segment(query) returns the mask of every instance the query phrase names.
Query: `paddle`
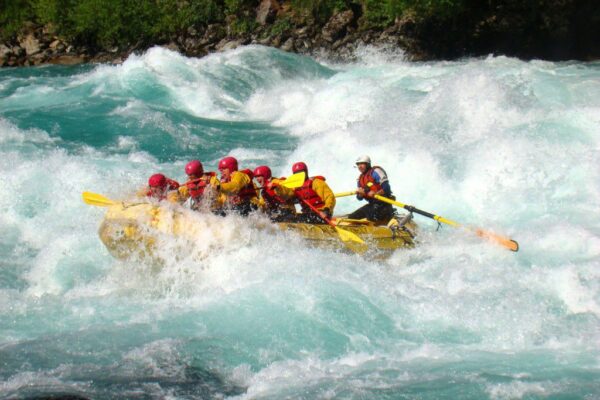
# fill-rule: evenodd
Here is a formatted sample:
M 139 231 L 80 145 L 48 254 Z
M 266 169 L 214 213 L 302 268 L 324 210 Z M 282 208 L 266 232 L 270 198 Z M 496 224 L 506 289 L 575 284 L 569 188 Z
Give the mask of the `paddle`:
M 106 207 L 118 204 L 118 203 L 103 196 L 102 195 L 90 192 L 82 192 L 83 201 L 87 204 L 102 207 Z
M 356 251 L 358 253 L 364 253 L 368 248 L 365 242 L 357 235 L 352 232 L 340 228 L 321 211 L 303 199 L 298 199 L 307 206 L 326 223 L 336 229 L 336 231 L 341 239 L 345 244 L 350 246 L 352 250 Z
M 297 188 L 303 185 L 305 181 L 306 177 L 306 173 L 305 172 L 302 172 L 294 174 L 278 184 L 282 185 L 281 186 L 292 189 Z
M 102 195 L 96 193 L 88 192 L 83 192 L 82 194 L 83 200 L 86 204 L 101 207 L 109 207 L 115 205 L 121 204 L 124 208 L 128 208 L 133 206 L 137 206 L 143 204 L 148 204 L 145 202 L 132 203 L 118 202 L 114 201 Z
M 365 252 L 368 248 L 365 242 L 360 237 L 353 233 L 340 228 L 322 212 L 303 199 L 298 199 L 307 206 L 325 222 L 329 225 L 335 228 L 341 240 L 346 244 L 351 244 L 353 250 L 359 253 Z M 306 172 L 301 172 L 292 175 L 282 182 L 281 181 L 280 185 L 290 189 L 298 188 L 304 184 L 306 177 Z
M 462 225 L 456 222 L 428 212 L 418 209 L 413 206 L 404 204 L 378 195 L 373 196 L 378 200 L 386 203 L 398 206 L 405 209 L 410 212 L 413 212 L 446 224 L 456 227 L 461 227 Z M 475 228 L 465 227 L 474 233 L 478 236 L 487 239 L 500 245 L 512 251 L 517 252 L 519 248 L 518 242 L 509 238 L 478 228 Z M 357 192 L 349 192 L 335 194 L 336 197 L 342 197 L 352 195 Z
M 344 197 L 354 195 L 356 194 L 356 191 L 346 191 L 348 192 L 343 192 L 334 194 L 335 197 Z

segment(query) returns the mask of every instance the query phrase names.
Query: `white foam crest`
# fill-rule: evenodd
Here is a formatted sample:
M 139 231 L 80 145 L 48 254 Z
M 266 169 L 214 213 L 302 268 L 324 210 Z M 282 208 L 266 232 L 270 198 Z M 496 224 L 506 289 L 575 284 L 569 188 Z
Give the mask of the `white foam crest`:
M 300 360 L 287 360 L 273 363 L 252 376 L 248 381 L 244 382 L 248 387 L 247 392 L 238 398 L 247 399 L 266 396 L 281 395 L 281 391 L 285 392 L 297 388 L 304 387 L 306 391 L 318 382 L 346 382 L 350 381 L 359 386 L 366 383 L 356 379 L 352 380 L 352 375 L 363 365 L 374 361 L 377 357 L 372 355 L 357 353 L 351 353 L 341 358 L 330 360 L 320 359 L 317 355 L 308 353 Z M 330 396 L 326 395 L 322 398 L 335 398 L 337 388 L 330 388 Z M 238 378 L 243 374 L 237 373 Z
M 48 144 L 57 142 L 58 140 L 49 136 L 47 132 L 37 129 L 22 130 L 18 128 L 13 124 L 0 116 L 0 143 L 5 144 L 21 144 L 25 143 L 40 144 Z
M 271 120 L 303 138 L 298 148 L 288 159 L 288 166 L 299 159 L 308 162 L 310 173 L 325 175 L 336 192 L 354 186 L 356 171 L 351 169 L 354 159 L 360 154 L 370 154 L 375 163 L 383 166 L 391 177 L 392 187 L 401 201 L 470 224 L 485 223 L 505 230 L 534 209 L 537 214 L 545 207 L 537 207 L 540 195 L 548 205 L 547 210 L 555 213 L 558 208 L 560 193 L 569 193 L 583 207 L 594 210 L 599 202 L 598 170 L 593 161 L 598 150 L 590 150 L 589 144 L 598 142 L 595 130 L 598 114 L 576 101 L 580 85 L 564 73 L 552 74 L 558 67 L 553 63 L 526 63 L 504 57 L 490 57 L 484 60 L 453 63 L 409 64 L 394 61 L 374 68 L 365 63 L 341 67 L 339 73 L 328 79 L 284 82 L 255 93 L 246 104 L 246 113 L 259 119 Z M 540 100 L 549 97 L 564 100 L 559 112 L 554 105 Z M 554 85 L 562 87 L 558 93 L 540 94 L 539 89 Z M 352 199 L 340 200 L 340 212 L 351 210 Z
M 241 114 L 245 100 L 253 92 L 276 81 L 281 81 L 286 76 L 286 70 L 293 62 L 276 59 L 293 57 L 275 50 L 259 46 L 248 46 L 221 53 L 212 54 L 202 58 L 187 58 L 176 52 L 157 46 L 140 55 L 131 55 L 120 66 L 100 66 L 90 73 L 83 74 L 70 85 L 77 86 L 92 85 L 94 95 L 120 98 L 125 96 L 173 109 L 181 110 L 192 115 L 205 118 L 225 120 L 242 120 L 246 118 Z M 308 64 L 303 72 L 301 62 L 297 62 L 300 71 L 310 75 L 315 67 Z
M 101 193 L 111 198 L 119 199 L 144 185 L 149 169 L 160 170 L 163 166 L 165 171 L 175 173 L 182 169 L 171 165 L 161 166 L 151 157 L 138 152 L 121 155 L 107 155 L 91 148 L 81 150 L 81 154 L 71 154 L 55 147 L 35 146 L 19 152 L 4 148 L 0 158 L 0 224 L 13 232 L 7 243 L 18 242 L 17 246 L 29 249 L 36 255 L 29 260 L 22 276 L 29 283 L 25 295 L 38 297 L 47 294 L 60 295 L 87 282 L 100 274 L 102 269 L 107 267 L 113 262 L 99 242 L 96 230 L 103 211 L 84 204 L 81 198 L 82 191 L 88 190 Z M 44 144 L 47 134 L 41 131 L 23 131 L 8 125 L 17 142 L 27 141 L 30 136 L 36 143 L 40 137 Z
M 562 392 L 564 388 L 563 384 L 550 381 L 543 381 L 529 382 L 521 380 L 514 380 L 510 382 L 504 383 L 486 384 L 486 391 L 492 400 L 519 399 L 533 397 L 548 397 Z

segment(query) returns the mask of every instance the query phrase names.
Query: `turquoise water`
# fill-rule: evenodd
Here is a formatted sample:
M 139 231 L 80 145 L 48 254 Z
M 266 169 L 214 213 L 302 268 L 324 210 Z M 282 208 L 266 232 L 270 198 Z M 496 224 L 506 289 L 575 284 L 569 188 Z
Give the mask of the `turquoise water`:
M 527 62 L 501 57 L 437 63 L 407 63 L 400 56 L 365 49 L 356 63 L 335 65 L 262 47 L 247 47 L 194 60 L 157 47 L 118 66 L 42 67 L 0 70 L 0 398 L 20 399 L 65 394 L 87 398 L 382 399 L 561 399 L 600 398 L 600 63 Z M 298 238 L 256 230 L 249 221 L 231 216 L 218 221 L 224 229 L 199 237 L 193 248 L 182 248 L 175 238 L 163 244 L 168 261 L 160 270 L 143 262 L 123 262 L 112 259 L 96 235 L 104 210 L 84 205 L 80 192 L 88 190 L 117 199 L 128 196 L 157 170 L 181 180 L 186 161 L 198 157 L 213 171 L 219 159 L 230 153 L 246 168 L 269 163 L 277 175 L 287 175 L 293 161 L 307 161 L 311 174 L 325 175 L 335 191 L 349 191 L 355 184 L 354 158 L 367 153 L 388 171 L 398 200 L 463 223 L 506 234 L 521 242 L 521 252 L 512 253 L 461 230 L 438 226 L 419 216 L 420 242 L 416 249 L 397 251 L 386 261 L 305 247 Z M 360 205 L 352 198 L 339 199 L 337 212 L 348 212 Z

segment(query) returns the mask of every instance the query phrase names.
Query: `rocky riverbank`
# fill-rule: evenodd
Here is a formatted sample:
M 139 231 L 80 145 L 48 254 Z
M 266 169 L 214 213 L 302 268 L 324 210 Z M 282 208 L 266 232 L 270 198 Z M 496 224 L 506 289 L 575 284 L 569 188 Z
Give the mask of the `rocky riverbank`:
M 310 55 L 322 55 L 335 60 L 346 60 L 353 59 L 356 48 L 367 45 L 394 47 L 409 51 L 409 59 L 425 59 L 427 55 L 410 46 L 414 41 L 402 34 L 403 29 L 410 26 L 410 21 L 402 21 L 386 29 L 378 29 L 358 30 L 356 14 L 351 9 L 336 14 L 323 26 L 312 24 L 295 24 L 287 20 L 275 22 L 268 17 L 274 10 L 268 8 L 257 10 L 258 27 L 250 33 L 233 33 L 231 27 L 226 24 L 210 24 L 202 30 L 191 27 L 184 33 L 172 38 L 168 41 L 153 43 L 140 43 L 123 48 L 118 47 L 98 49 L 92 49 L 69 42 L 53 33 L 51 27 L 35 25 L 31 23 L 13 40 L 0 44 L 0 66 L 27 66 L 45 64 L 60 64 L 69 65 L 87 62 L 99 62 L 120 63 L 132 52 L 141 52 L 154 45 L 161 45 L 189 56 L 200 57 L 210 53 L 228 50 L 242 45 L 257 44 L 278 48 L 284 51 Z
M 188 56 L 200 57 L 210 53 L 231 49 L 241 45 L 256 44 L 275 47 L 284 51 L 323 56 L 333 60 L 352 60 L 357 48 L 366 45 L 401 49 L 409 60 L 453 59 L 465 56 L 477 56 L 491 54 L 503 54 L 527 59 L 536 58 L 556 60 L 571 59 L 589 60 L 600 58 L 600 15 L 591 1 L 546 1 L 546 5 L 535 18 L 536 25 L 522 15 L 528 8 L 515 1 L 498 2 L 498 6 L 466 10 L 448 17 L 439 15 L 419 16 L 408 13 L 383 26 L 374 27 L 363 23 L 363 9 L 359 6 L 336 12 L 325 23 L 317 23 L 313 18 L 299 17 L 285 7 L 285 3 L 274 0 L 261 0 L 250 16 L 252 27 L 242 32 L 235 24 L 235 19 L 227 18 L 222 22 L 199 27 L 193 25 L 177 35 L 128 45 L 92 48 L 76 41 L 70 42 L 56 33 L 51 24 L 44 25 L 26 22 L 18 34 L 0 45 L 0 66 L 8 67 L 47 64 L 76 64 L 88 62 L 122 62 L 131 52 L 141 52 L 154 45 L 162 45 Z

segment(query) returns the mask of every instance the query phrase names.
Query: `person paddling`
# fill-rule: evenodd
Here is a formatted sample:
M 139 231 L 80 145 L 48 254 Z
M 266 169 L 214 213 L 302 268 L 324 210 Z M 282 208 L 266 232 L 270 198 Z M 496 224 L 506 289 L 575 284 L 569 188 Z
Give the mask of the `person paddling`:
M 371 221 L 381 223 L 387 223 L 390 219 L 394 217 L 395 211 L 392 205 L 380 201 L 374 198 L 377 195 L 394 200 L 388 178 L 384 169 L 378 166 L 371 166 L 371 160 L 369 156 L 365 155 L 360 157 L 356 161 L 356 165 L 360 172 L 357 182 L 357 198 L 360 200 L 366 200 L 368 203 L 347 216 L 351 219 L 360 219 L 365 218 Z
M 304 162 L 297 162 L 292 167 L 293 174 L 302 173 L 306 174 L 304 182 L 301 186 L 294 189 L 289 189 L 282 186 L 278 187 L 278 193 L 285 198 L 293 198 L 301 205 L 302 213 L 296 215 L 296 222 L 317 223 L 322 223 L 325 221 L 312 210 L 310 206 L 323 213 L 325 217 L 329 218 L 332 216 L 336 201 L 334 194 L 326 182 L 324 177 L 320 176 L 309 177 L 307 166 Z
M 293 220 L 296 213 L 293 199 L 289 198 L 287 199 L 277 194 L 276 189 L 285 178 L 278 179 L 272 177 L 271 169 L 267 166 L 258 166 L 253 172 L 254 178 L 258 184 L 260 191 L 259 207 L 268 214 L 271 220 L 275 222 L 281 222 Z
M 212 191 L 211 181 L 216 179 L 216 172 L 205 172 L 201 161 L 197 160 L 192 160 L 185 165 L 185 172 L 188 178 L 187 182 L 179 187 L 179 194 L 183 202 L 190 198 L 190 209 L 197 210 L 204 204 L 206 204 L 205 199 L 209 197 L 209 201 L 214 198 Z
M 213 184 L 221 194 L 221 202 L 223 207 L 234 211 L 244 216 L 248 215 L 252 211 L 257 209 L 257 190 L 254 185 L 252 179 L 252 171 L 246 169 L 238 172 L 238 161 L 233 157 L 229 156 L 220 160 L 218 167 L 221 174 L 221 181 L 215 180 Z
M 151 176 L 148 181 L 148 186 L 139 193 L 140 195 L 160 201 L 164 200 L 168 200 L 172 202 L 177 202 L 180 200 L 178 194 L 179 183 L 171 179 L 160 173 L 158 173 Z

